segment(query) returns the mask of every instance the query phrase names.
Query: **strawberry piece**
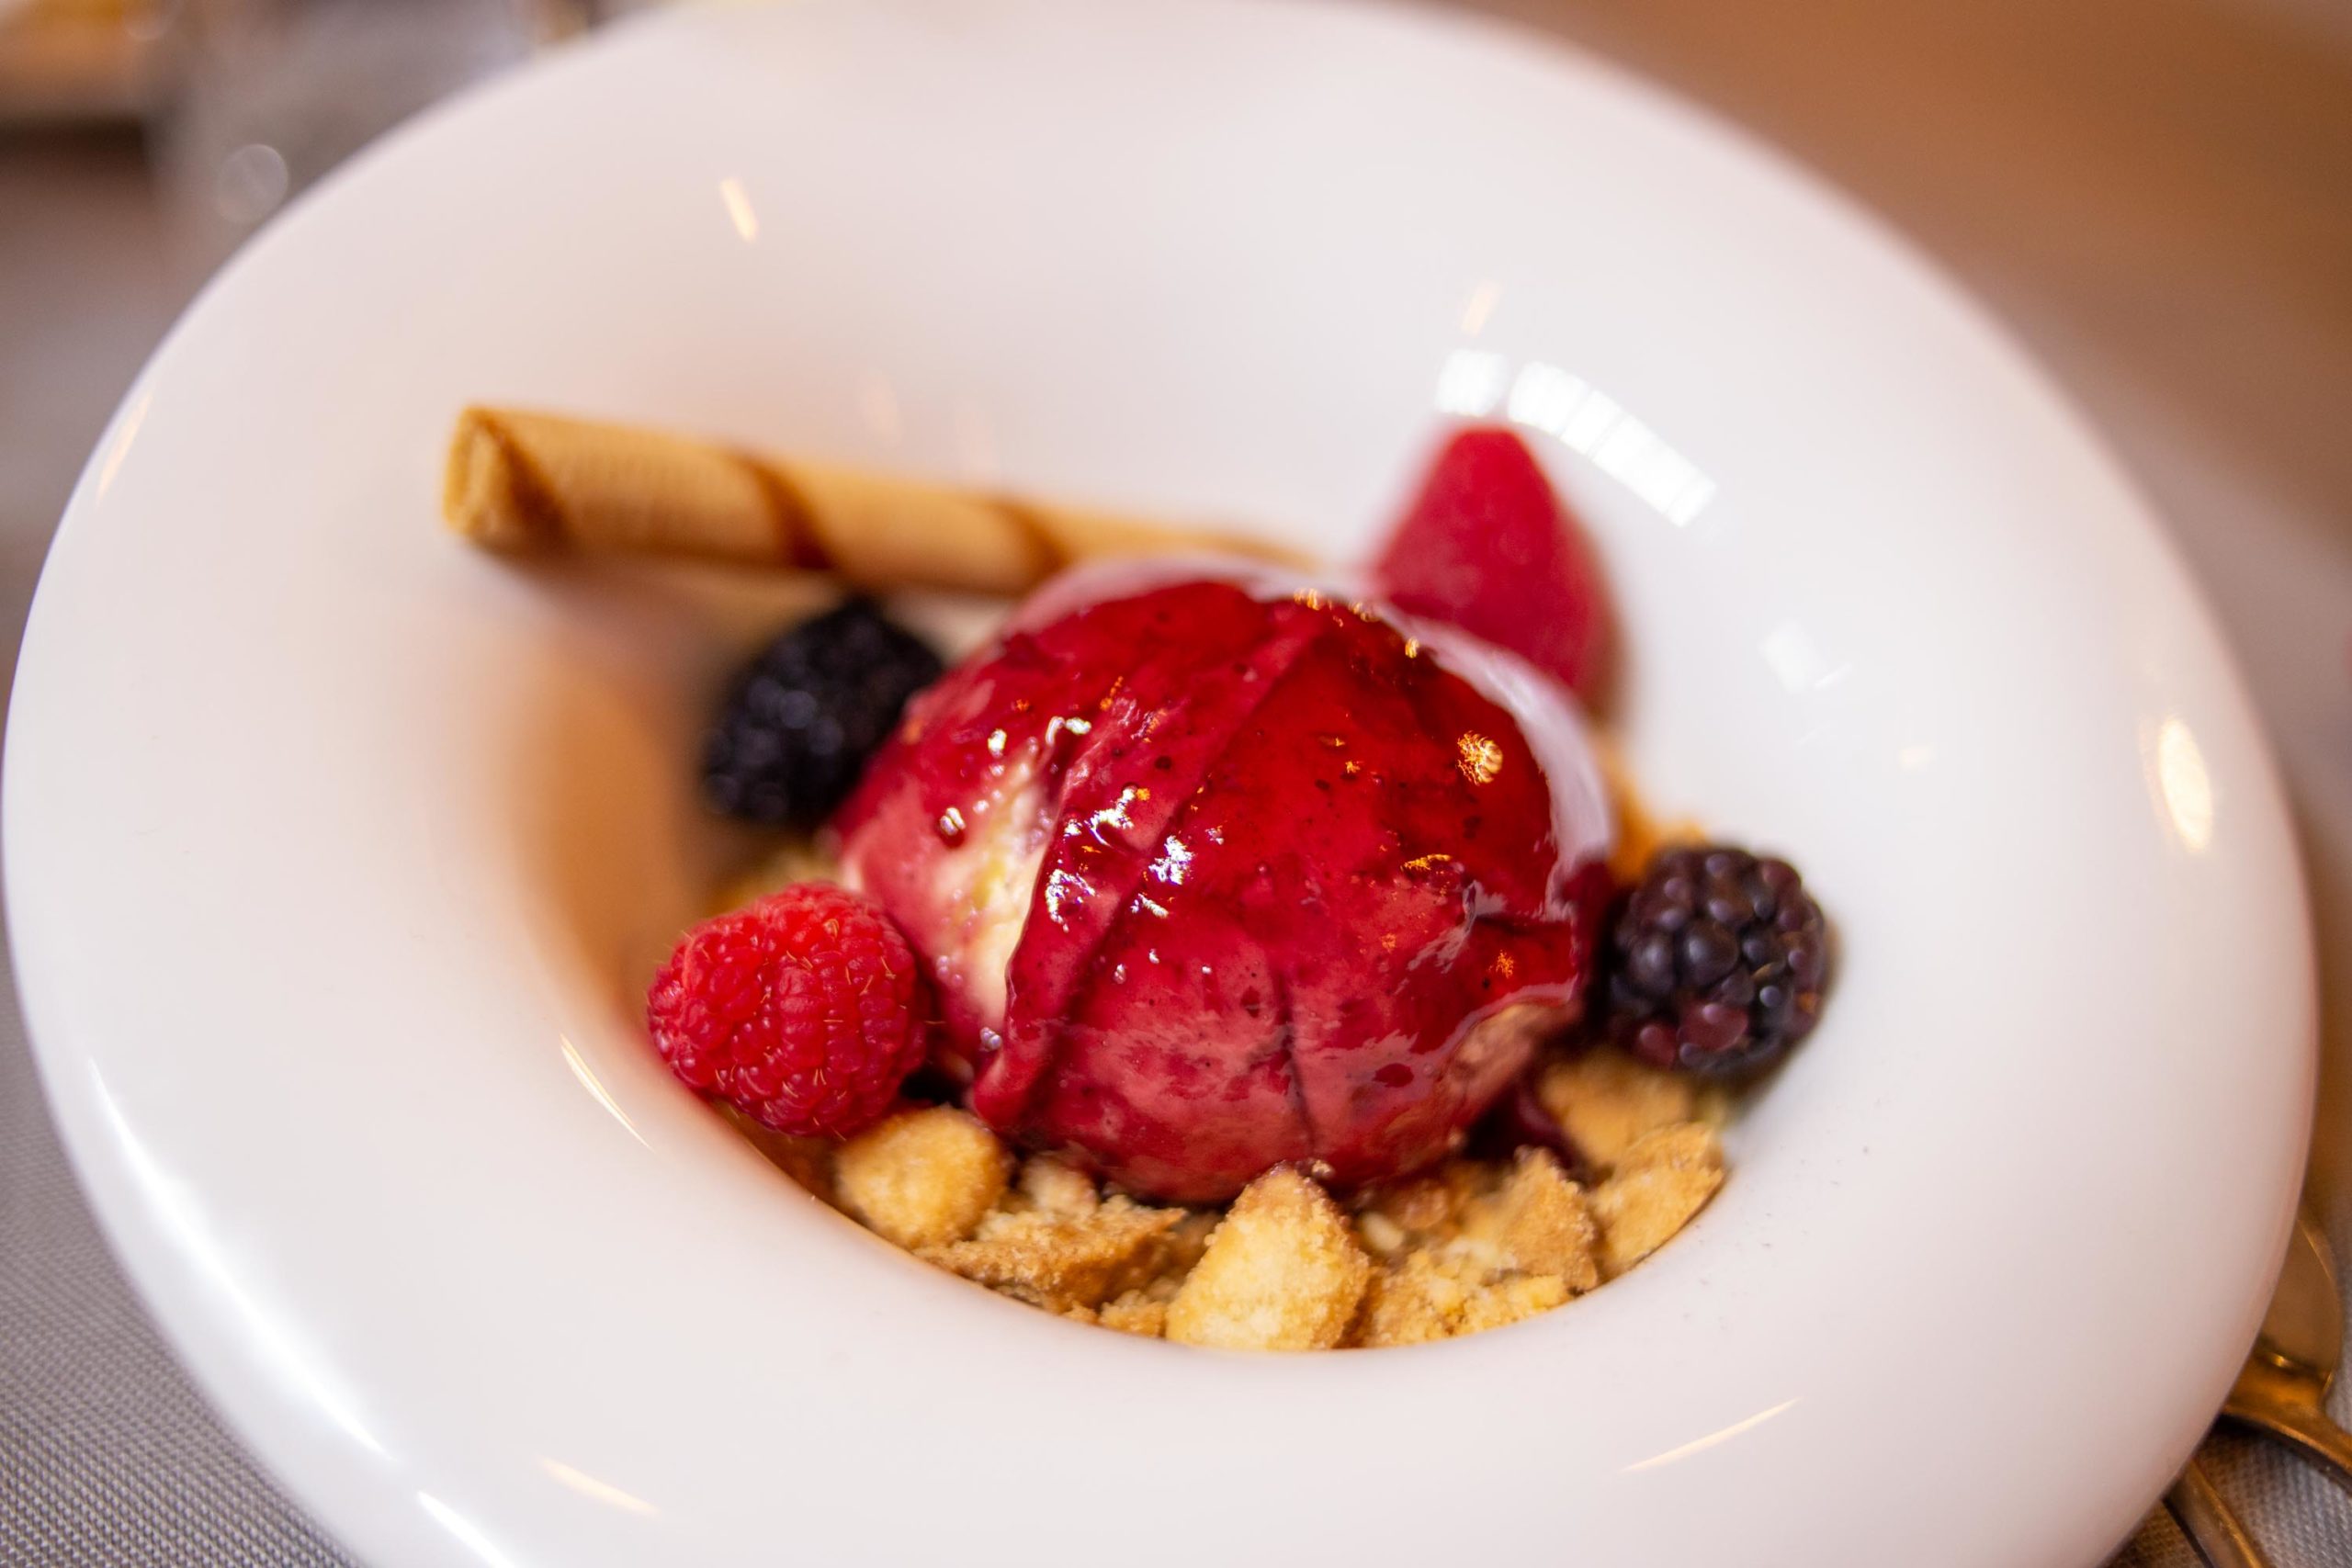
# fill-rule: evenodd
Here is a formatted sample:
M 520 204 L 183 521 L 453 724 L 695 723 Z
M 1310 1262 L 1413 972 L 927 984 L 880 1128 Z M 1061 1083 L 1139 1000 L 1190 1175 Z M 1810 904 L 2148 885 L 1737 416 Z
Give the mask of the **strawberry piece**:
M 1557 498 L 1535 458 L 1517 434 L 1503 428 L 1474 427 L 1456 432 L 1440 449 L 1418 496 L 1395 529 L 1374 570 L 1375 590 L 1405 611 L 1447 621 L 1522 657 L 1560 680 L 1589 705 L 1596 699 L 1606 677 L 1611 621 L 1599 568 L 1582 531 Z

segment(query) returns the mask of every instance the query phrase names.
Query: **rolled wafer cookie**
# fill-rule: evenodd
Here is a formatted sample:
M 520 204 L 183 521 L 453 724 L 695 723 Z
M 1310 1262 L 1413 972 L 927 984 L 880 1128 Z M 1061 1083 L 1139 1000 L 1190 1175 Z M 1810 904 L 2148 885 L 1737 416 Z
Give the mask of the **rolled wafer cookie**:
M 475 406 L 460 414 L 449 451 L 443 505 L 450 527 L 484 547 L 510 552 L 569 549 L 631 552 L 826 572 L 866 589 L 930 588 L 1018 595 L 1074 560 L 1108 556 L 1215 551 L 1290 561 L 1297 557 L 1262 541 L 1160 525 L 1088 511 L 1013 500 L 824 464 L 761 455 L 655 431 L 535 412 Z

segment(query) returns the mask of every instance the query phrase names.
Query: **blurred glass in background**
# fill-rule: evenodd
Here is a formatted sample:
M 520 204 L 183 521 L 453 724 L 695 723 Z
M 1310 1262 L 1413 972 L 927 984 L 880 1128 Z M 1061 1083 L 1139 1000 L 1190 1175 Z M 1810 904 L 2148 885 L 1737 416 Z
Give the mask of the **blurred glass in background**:
M 493 73 L 582 26 L 586 17 L 575 0 L 181 0 L 164 19 L 170 90 L 159 106 L 152 148 L 164 185 L 163 197 L 185 265 L 207 272 L 288 199 L 391 125 L 469 82 Z
M 290 197 L 389 127 L 456 89 L 514 63 L 591 20 L 588 0 L 0 0 L 0 119 L 134 120 L 143 124 L 175 264 L 195 276 L 208 273 Z

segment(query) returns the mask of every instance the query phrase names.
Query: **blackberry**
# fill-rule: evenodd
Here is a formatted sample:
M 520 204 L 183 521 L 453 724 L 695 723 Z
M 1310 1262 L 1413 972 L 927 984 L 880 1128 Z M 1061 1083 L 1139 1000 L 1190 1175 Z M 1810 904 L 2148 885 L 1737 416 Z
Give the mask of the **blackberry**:
M 1658 855 L 1614 911 L 1606 957 L 1605 1026 L 1615 1042 L 1654 1066 L 1715 1075 L 1739 1074 L 1763 1066 L 1809 1033 L 1818 1019 L 1829 953 L 1826 918 L 1792 865 L 1724 845 L 1674 849 Z
M 942 661 L 925 643 L 885 618 L 869 601 L 855 600 L 783 632 L 736 676 L 704 749 L 703 781 L 707 799 L 720 813 L 763 825 L 813 829 L 832 812 L 854 788 L 868 759 L 892 731 L 910 696 L 941 676 Z

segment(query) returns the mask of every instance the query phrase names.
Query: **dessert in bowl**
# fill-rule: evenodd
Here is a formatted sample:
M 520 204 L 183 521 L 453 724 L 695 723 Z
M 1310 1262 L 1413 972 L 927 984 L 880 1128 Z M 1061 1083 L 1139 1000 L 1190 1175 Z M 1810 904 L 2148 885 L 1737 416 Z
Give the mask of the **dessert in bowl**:
M 1267 1350 L 1415 1344 L 1501 1325 L 1562 1304 L 1642 1261 L 1697 1213 L 1724 1179 L 1717 1128 L 1734 1102 L 1718 1089 L 1777 1060 L 1819 1020 L 1830 961 L 1826 920 L 1791 864 L 1724 845 L 1657 846 L 1636 807 L 1613 800 L 1587 718 L 1612 658 L 1608 590 L 1579 528 L 1516 432 L 1474 426 L 1451 434 L 1377 559 L 1356 572 L 1274 564 L 1241 540 L 1222 556 L 1187 553 L 1204 535 L 978 495 L 570 418 L 476 408 L 460 419 L 444 495 L 453 528 L 509 555 L 658 553 L 844 576 L 863 589 L 1020 581 L 1023 549 L 1110 554 L 1046 577 L 988 642 L 954 668 L 865 598 L 786 627 L 735 675 L 703 747 L 708 804 L 784 840 L 766 848 L 783 880 L 687 932 L 650 985 L 650 1038 L 678 1079 L 725 1110 L 807 1188 L 930 1262 L 1058 1315 L 1192 1343 Z
M 1804 1561 L 1833 1539 L 1863 1561 L 2075 1565 L 2122 1538 L 2197 1439 L 2257 1320 L 2297 1187 L 2309 1084 L 2309 973 L 2290 841 L 2256 728 L 2208 621 L 2127 482 L 1982 316 L 1855 215 L 1691 115 L 1589 63 L 1402 11 L 1251 5 L 930 8 L 814 3 L 669 12 L 445 113 L 325 187 L 225 273 L 174 335 L 101 443 L 44 579 L 9 721 L 7 866 L 12 938 L 44 1080 L 96 1211 L 175 1348 L 238 1433 L 339 1538 L 386 1563 L 731 1562 L 1032 1558 L 1057 1540 L 1115 1540 L 1136 1562 L 1197 1561 L 1200 1534 L 1136 1523 L 1169 1484 L 1212 1489 L 1236 1557 L 1421 1562 L 1462 1546 L 1644 1564 Z M 1325 562 L 1367 560 L 1438 428 L 1502 419 L 1537 448 L 1593 536 L 1623 629 L 1611 708 L 1631 776 L 1662 814 L 1796 855 L 1845 940 L 1825 1021 L 1721 1135 L 1729 1179 L 1690 1227 L 1617 1281 L 1510 1329 L 1406 1350 L 1239 1357 L 1073 1325 L 923 1266 L 805 1193 L 671 1076 L 645 1037 L 646 982 L 753 845 L 709 824 L 691 763 L 715 694 L 785 614 L 725 623 L 650 574 L 505 570 L 434 532 L 430 502 L 452 409 L 479 397 L 776 444 L 891 472 L 1246 522 Z M 1052 1517 L 1005 1506 L 1005 1462 L 1044 1468 Z

